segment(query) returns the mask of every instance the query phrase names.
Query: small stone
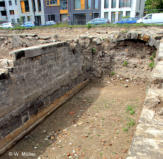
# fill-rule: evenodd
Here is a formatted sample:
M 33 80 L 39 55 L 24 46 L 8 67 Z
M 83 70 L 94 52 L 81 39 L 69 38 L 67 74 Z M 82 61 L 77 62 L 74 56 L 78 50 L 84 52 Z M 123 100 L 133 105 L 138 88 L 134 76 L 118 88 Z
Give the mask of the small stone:
M 160 116 L 163 116 L 163 107 L 158 113 Z
M 129 86 L 126 84 L 123 86 L 127 88 Z

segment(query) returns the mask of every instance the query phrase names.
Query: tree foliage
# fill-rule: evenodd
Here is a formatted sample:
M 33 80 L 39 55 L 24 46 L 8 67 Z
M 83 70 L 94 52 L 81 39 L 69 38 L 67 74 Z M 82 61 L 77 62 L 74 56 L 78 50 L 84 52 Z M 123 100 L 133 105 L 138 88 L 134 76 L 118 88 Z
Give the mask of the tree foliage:
M 148 10 L 152 10 L 163 9 L 163 0 L 146 0 L 145 5 L 145 9 Z

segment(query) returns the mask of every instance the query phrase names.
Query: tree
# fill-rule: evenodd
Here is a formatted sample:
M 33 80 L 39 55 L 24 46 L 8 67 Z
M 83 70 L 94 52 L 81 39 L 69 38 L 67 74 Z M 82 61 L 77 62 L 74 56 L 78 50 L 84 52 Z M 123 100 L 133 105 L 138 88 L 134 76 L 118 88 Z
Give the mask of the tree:
M 146 0 L 145 5 L 145 10 L 149 13 L 153 12 L 157 12 L 162 9 L 163 11 L 163 0 Z

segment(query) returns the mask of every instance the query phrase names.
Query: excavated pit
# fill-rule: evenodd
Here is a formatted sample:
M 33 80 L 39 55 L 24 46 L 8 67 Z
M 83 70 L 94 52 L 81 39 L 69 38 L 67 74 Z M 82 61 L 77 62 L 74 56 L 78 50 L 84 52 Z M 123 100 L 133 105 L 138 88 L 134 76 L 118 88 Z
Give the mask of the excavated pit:
M 3 152 L 16 142 L 30 130 L 46 116 L 76 93 L 79 92 L 76 96 L 59 108 L 42 123 L 29 134 L 25 137 L 14 147 L 3 155 L 2 158 L 12 157 L 16 157 L 14 152 L 19 152 L 18 158 L 22 157 L 21 152 L 25 152 L 29 155 L 35 155 L 34 158 L 54 158 L 54 155 L 57 159 L 66 158 L 85 158 L 89 157 L 96 158 L 125 158 L 132 142 L 133 135 L 137 125 L 144 102 L 148 103 L 147 98 L 145 101 L 145 93 L 151 85 L 151 73 L 157 62 L 155 58 L 157 55 L 157 49 L 159 45 L 159 40 L 152 39 L 152 37 L 143 34 L 129 33 L 124 33 L 112 38 L 100 38 L 83 36 L 79 39 L 57 44 L 38 47 L 21 50 L 12 53 L 15 59 L 13 70 L 10 72 L 4 72 L 1 81 L 4 84 L 11 86 L 15 83 L 18 87 L 13 88 L 16 90 L 19 89 L 16 93 L 22 93 L 24 96 L 22 102 L 20 96 L 14 96 L 18 101 L 11 100 L 11 103 L 17 102 L 16 106 L 10 107 L 10 103 L 7 101 L 7 110 L 1 107 L 1 116 L 0 135 L 2 142 L 0 140 L 0 145 Z M 15 127 L 13 125 L 14 121 L 18 122 L 21 120 L 23 122 Z M 91 83 L 80 92 L 78 91 L 90 81 Z M 23 87 L 24 91 L 21 90 L 25 82 L 25 86 L 32 85 L 27 90 Z M 31 93 L 30 91 L 40 87 L 39 92 L 35 91 Z M 36 82 L 36 88 L 33 82 L 37 80 L 41 80 Z M 59 75 L 47 78 L 53 74 Z M 20 136 L 16 133 L 24 132 Z M 3 100 L 0 104 L 6 104 Z M 11 119 L 14 118 L 13 122 L 10 124 Z M 1 132 L 4 128 L 8 130 Z M 57 78 L 54 82 L 51 79 Z M 5 142 L 11 141 L 8 145 Z M 27 71 L 24 76 L 23 71 Z M 116 148 L 120 143 L 120 148 Z M 118 124 L 114 125 L 115 120 Z M 51 90 L 53 85 L 55 89 Z M 155 103 L 155 106 L 161 102 Z M 161 109 L 159 104 L 158 110 Z M 53 119 L 55 124 L 52 125 Z M 13 80 L 21 80 L 16 82 Z M 37 78 L 34 76 L 41 76 Z M 44 83 L 43 87 L 40 85 Z M 22 129 L 19 128 L 21 124 Z

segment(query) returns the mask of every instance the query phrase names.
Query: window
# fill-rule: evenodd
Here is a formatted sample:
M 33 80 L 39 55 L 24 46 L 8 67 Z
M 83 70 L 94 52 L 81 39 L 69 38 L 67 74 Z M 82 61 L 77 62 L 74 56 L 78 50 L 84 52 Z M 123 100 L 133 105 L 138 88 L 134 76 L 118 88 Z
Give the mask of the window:
M 112 8 L 116 8 L 116 0 L 112 0 L 112 6 L 111 4 Z
M 119 8 L 127 7 L 131 7 L 132 0 L 119 0 Z
M 77 9 L 81 9 L 81 4 L 80 0 L 74 0 L 75 4 L 74 8 Z
M 25 12 L 29 12 L 29 5 L 28 1 L 24 1 L 25 5 Z
M 126 11 L 126 16 L 129 17 L 130 17 L 130 11 Z
M 11 19 L 12 24 L 16 23 L 15 22 L 15 19 Z
M 115 18 L 116 12 L 112 12 L 111 15 L 111 22 L 114 23 L 115 22 Z
M 99 5 L 98 7 L 98 0 L 95 0 L 95 7 L 93 8 L 98 9 Z
M 87 0 L 87 9 L 91 9 L 91 0 Z
M 48 21 L 55 21 L 55 15 L 48 15 Z
M 17 23 L 20 23 L 20 19 L 18 17 L 17 19 Z
M 148 15 L 143 19 L 152 19 L 152 14 Z
M 108 19 L 108 12 L 104 12 L 104 18 L 107 19 Z
M 5 7 L 5 2 L 0 2 L 0 7 Z
M 57 5 L 57 0 L 50 0 L 50 5 Z
M 123 16 L 123 12 L 121 10 L 118 14 L 118 19 L 119 21 L 122 20 Z
M 67 0 L 60 0 L 60 9 L 63 10 L 67 10 L 68 9 L 67 5 L 68 6 Z
M 40 0 L 37 0 L 38 4 L 38 11 L 41 11 L 41 4 Z
M 17 0 L 15 0 L 15 5 L 17 5 Z
M 30 16 L 27 16 L 27 21 L 30 21 Z
M 32 0 L 32 3 L 33 11 L 37 11 L 36 10 L 35 0 Z M 48 1 L 49 3 L 49 0 Z M 48 5 L 49 5 L 49 4 L 48 3 Z
M 10 11 L 10 15 L 14 15 L 14 10 L 10 10 L 9 13 Z
M 6 11 L 1 11 L 1 15 L 4 16 L 8 15 L 7 14 Z
M 57 0 L 46 0 L 46 5 L 49 6 L 57 5 Z
M 104 0 L 104 8 L 108 8 L 109 6 L 109 0 Z
M 9 6 L 13 5 L 12 4 L 12 1 L 10 0 L 9 2 Z

